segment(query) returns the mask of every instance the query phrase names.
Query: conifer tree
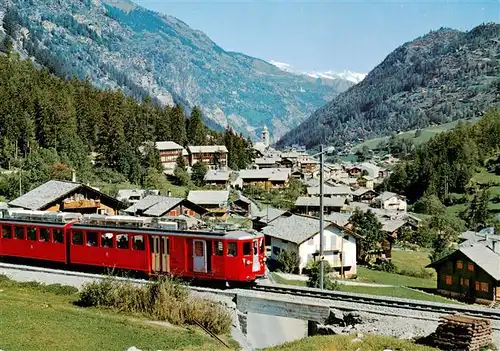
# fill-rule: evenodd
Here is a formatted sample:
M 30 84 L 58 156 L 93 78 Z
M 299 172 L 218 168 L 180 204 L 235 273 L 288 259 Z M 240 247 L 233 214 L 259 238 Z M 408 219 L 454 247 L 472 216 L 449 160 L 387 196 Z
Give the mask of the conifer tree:
M 188 121 L 187 134 L 188 141 L 190 145 L 204 145 L 206 142 L 206 128 L 203 123 L 202 116 L 200 109 L 196 105 L 192 111 L 190 117 Z
M 180 105 L 176 105 L 171 111 L 170 116 L 171 140 L 177 143 L 182 146 L 185 146 L 187 141 L 186 136 L 186 118 L 183 111 L 182 107 Z

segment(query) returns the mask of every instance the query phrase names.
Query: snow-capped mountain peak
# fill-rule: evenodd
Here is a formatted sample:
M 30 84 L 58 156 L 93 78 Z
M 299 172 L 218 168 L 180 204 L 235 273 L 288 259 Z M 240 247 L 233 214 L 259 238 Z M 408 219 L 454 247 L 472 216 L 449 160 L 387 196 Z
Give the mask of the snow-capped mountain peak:
M 361 82 L 365 78 L 366 74 L 365 73 L 361 73 L 349 71 L 339 72 L 330 71 L 322 72 L 304 72 L 297 70 L 291 65 L 286 63 L 270 60 L 269 63 L 270 63 L 278 68 L 283 71 L 299 75 L 305 75 L 314 78 L 329 79 L 333 80 L 340 79 L 348 80 L 357 83 Z

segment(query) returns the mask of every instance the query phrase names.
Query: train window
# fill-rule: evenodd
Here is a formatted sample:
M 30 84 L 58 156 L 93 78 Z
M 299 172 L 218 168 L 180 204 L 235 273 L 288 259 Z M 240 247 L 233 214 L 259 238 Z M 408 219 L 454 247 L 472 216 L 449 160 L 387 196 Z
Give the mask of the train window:
M 98 242 L 98 236 L 97 232 L 86 232 L 86 245 L 89 246 L 97 246 Z
M 144 239 L 143 235 L 137 235 L 133 236 L 133 249 L 136 250 L 144 250 L 145 248 Z
M 25 228 L 23 227 L 16 227 L 14 228 L 15 234 L 15 238 L 18 239 L 22 240 L 25 239 Z
M 124 249 L 128 249 L 129 247 L 129 235 L 127 234 L 121 234 L 117 235 L 117 248 Z
M 32 241 L 36 241 L 36 228 L 27 228 L 27 239 Z
M 218 256 L 222 256 L 223 254 L 223 242 L 221 241 L 215 241 L 214 244 L 214 254 Z
M 11 239 L 12 237 L 12 228 L 9 226 L 3 226 L 2 231 L 2 237 L 5 239 Z
M 72 234 L 72 244 L 75 245 L 83 245 L 83 232 L 79 231 L 73 231 Z
M 228 256 L 237 256 L 237 244 L 235 242 L 232 242 L 228 243 Z
M 251 243 L 249 242 L 244 242 L 243 245 L 243 254 L 244 256 L 248 256 L 251 255 Z
M 101 236 L 101 246 L 107 248 L 112 248 L 113 246 L 113 233 L 103 233 Z
M 265 245 L 264 240 L 261 240 L 260 251 L 260 252 L 262 255 L 265 251 Z
M 39 241 L 44 242 L 49 242 L 50 240 L 50 232 L 48 228 L 40 228 L 39 231 Z
M 54 242 L 57 243 L 62 243 L 64 242 L 64 238 L 63 231 L 60 229 L 55 229 L 53 230 Z

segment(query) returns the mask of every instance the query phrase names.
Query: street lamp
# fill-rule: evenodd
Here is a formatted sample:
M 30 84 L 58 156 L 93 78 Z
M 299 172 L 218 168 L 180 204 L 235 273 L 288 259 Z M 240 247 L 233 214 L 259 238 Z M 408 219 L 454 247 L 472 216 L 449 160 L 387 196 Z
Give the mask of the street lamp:
M 320 232 L 319 230 L 320 238 L 320 251 L 319 255 L 320 261 L 320 289 L 323 290 L 324 288 L 324 242 L 324 196 L 324 153 L 330 154 L 334 152 L 335 148 L 331 146 L 324 150 L 322 143 L 320 146 L 320 152 L 312 156 L 314 157 L 320 155 Z

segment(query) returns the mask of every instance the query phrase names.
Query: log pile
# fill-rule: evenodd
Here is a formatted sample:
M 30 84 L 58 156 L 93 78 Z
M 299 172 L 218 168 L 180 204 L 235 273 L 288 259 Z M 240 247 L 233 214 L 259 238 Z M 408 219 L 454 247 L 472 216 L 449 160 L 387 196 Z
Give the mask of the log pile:
M 452 315 L 453 316 L 442 317 L 440 320 L 439 325 L 434 334 L 434 345 L 442 350 L 458 350 L 475 351 L 491 344 L 492 342 L 492 328 L 491 321 L 489 320 L 466 316 Z

